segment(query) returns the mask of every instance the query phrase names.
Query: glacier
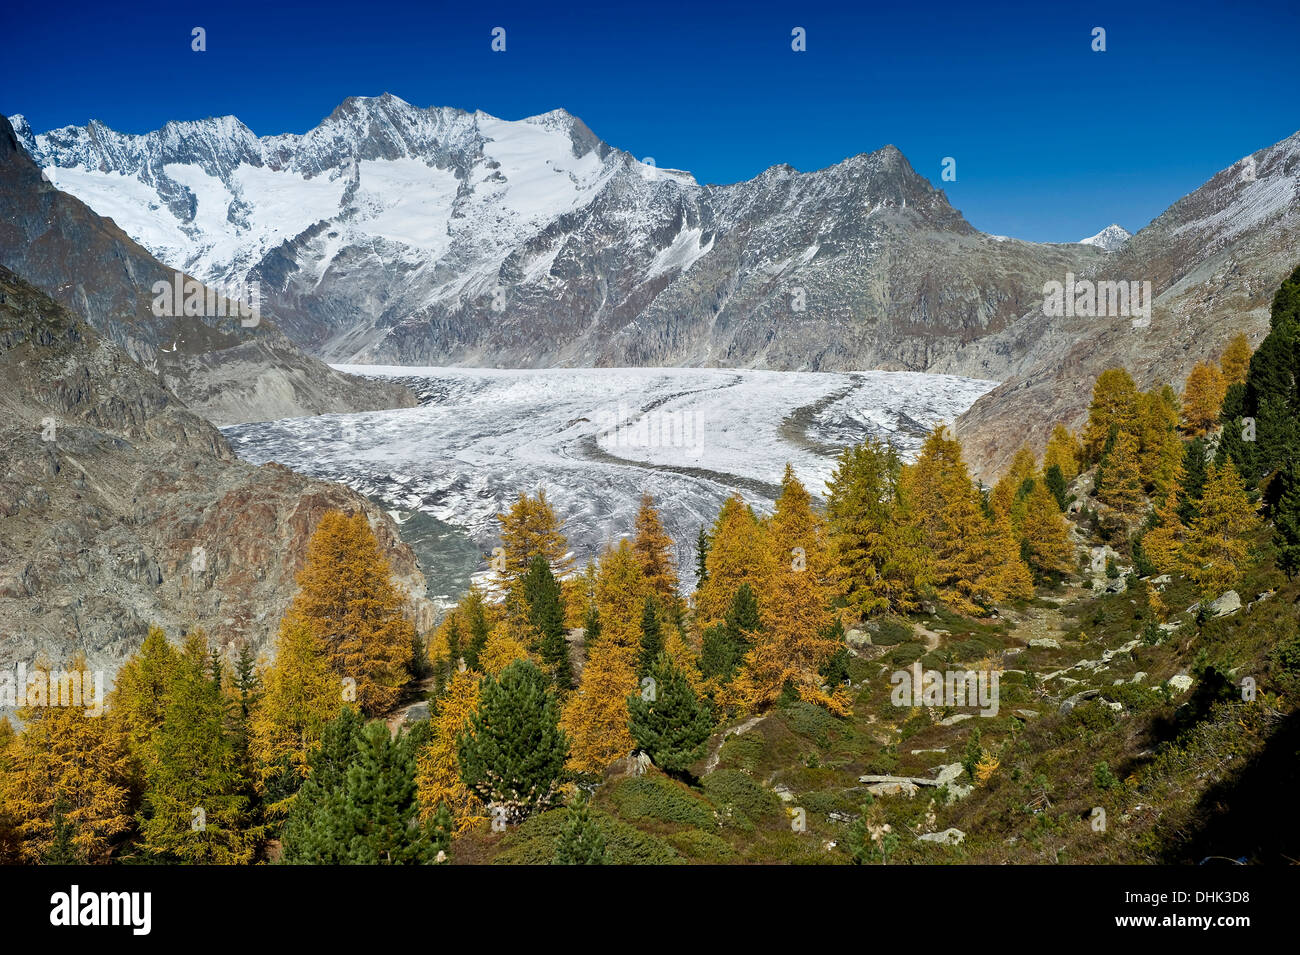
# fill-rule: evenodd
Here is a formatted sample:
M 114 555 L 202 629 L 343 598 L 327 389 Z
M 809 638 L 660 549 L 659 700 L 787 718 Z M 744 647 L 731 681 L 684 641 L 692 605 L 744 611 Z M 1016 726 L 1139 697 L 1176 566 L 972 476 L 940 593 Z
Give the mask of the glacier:
M 695 543 L 700 525 L 711 525 L 725 497 L 738 492 L 761 513 L 772 508 L 787 461 L 812 493 L 823 496 L 839 450 L 870 435 L 891 442 L 906 459 L 914 456 L 930 428 L 950 422 L 999 382 L 955 376 L 881 371 L 834 373 L 685 368 L 495 369 L 336 365 L 341 372 L 400 381 L 418 394 L 418 407 L 356 414 L 329 414 L 231 426 L 222 430 L 240 456 L 258 465 L 272 460 L 312 477 L 338 481 L 381 502 L 404 527 L 414 513 L 462 529 L 481 555 L 464 578 L 487 579 L 486 559 L 496 542 L 497 516 L 520 494 L 543 490 L 565 523 L 565 534 L 580 565 L 631 531 L 642 492 L 653 495 L 675 544 L 684 589 L 694 584 Z M 434 587 L 453 601 L 468 581 Z M 425 551 L 422 563 L 459 558 Z

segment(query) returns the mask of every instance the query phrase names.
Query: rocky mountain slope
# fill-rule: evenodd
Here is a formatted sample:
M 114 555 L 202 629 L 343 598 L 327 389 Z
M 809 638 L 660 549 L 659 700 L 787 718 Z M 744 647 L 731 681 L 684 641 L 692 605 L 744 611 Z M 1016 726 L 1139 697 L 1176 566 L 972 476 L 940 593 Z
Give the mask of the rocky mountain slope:
M 1079 280 L 1150 282 L 1154 300 L 1148 326 L 1127 317 L 1047 318 L 1041 308 L 1030 310 L 997 334 L 965 348 L 947 364 L 963 373 L 1004 380 L 1004 384 L 978 401 L 958 422 L 958 432 L 976 469 L 989 482 L 1025 439 L 1040 447 L 1057 420 L 1076 427 L 1085 419 L 1094 377 L 1110 366 L 1125 365 L 1143 389 L 1169 382 L 1179 389 L 1196 361 L 1218 357 L 1231 337 L 1243 331 L 1255 347 L 1267 332 L 1269 307 L 1276 288 L 1300 260 L 1300 137 L 1298 133 L 1223 170 L 1197 190 L 1182 199 L 1095 266 L 1078 274 Z
M 40 653 L 55 663 L 84 650 L 91 666 L 112 675 L 125 656 L 136 649 L 150 624 L 163 625 L 171 636 L 198 620 L 218 643 L 246 640 L 265 648 L 295 590 L 294 580 L 319 517 L 328 509 L 365 510 L 419 623 L 429 625 L 432 611 L 416 561 L 386 513 L 340 485 L 309 480 L 278 465 L 256 467 L 239 461 L 213 425 L 187 409 L 158 379 L 69 311 L 0 265 L 0 486 L 0 668 L 33 663 Z
M 163 261 L 215 283 L 257 281 L 289 336 L 328 360 L 438 365 L 739 365 L 789 370 L 926 369 L 964 343 L 999 330 L 1031 306 L 1046 279 L 1101 259 L 1100 249 L 1080 244 L 1040 245 L 979 234 L 892 146 L 807 174 L 779 165 L 746 183 L 702 186 L 687 173 L 655 167 L 599 140 L 580 120 L 561 110 L 515 122 L 447 108 L 420 109 L 386 95 L 347 100 L 308 134 L 258 137 L 232 117 L 172 124 L 143 136 L 119 134 L 97 123 L 36 135 L 16 116 L 19 138 L 54 183 L 109 216 Z
M 175 272 L 140 247 L 111 220 L 99 216 L 78 199 L 55 188 L 20 147 L 10 122 L 0 115 L 0 261 L 71 308 L 133 358 L 156 364 L 170 389 L 192 409 L 220 425 L 332 411 L 339 412 L 410 406 L 414 400 L 405 390 L 343 375 L 305 354 L 279 331 L 267 312 L 254 327 L 244 327 L 242 319 L 176 315 L 159 317 L 153 311 L 155 281 L 175 282 Z

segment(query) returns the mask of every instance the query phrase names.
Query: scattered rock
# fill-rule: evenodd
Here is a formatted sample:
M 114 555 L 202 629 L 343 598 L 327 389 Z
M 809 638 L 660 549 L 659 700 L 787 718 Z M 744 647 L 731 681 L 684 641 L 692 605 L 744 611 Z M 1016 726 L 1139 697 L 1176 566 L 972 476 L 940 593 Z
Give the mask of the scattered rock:
M 1186 674 L 1176 674 L 1167 680 L 1165 685 L 1175 692 L 1180 694 L 1185 692 L 1190 689 L 1193 683 L 1193 678 Z
M 844 638 L 846 643 L 851 647 L 858 648 L 872 646 L 873 644 L 869 633 L 863 630 L 852 629 L 845 632 Z
M 964 839 L 965 834 L 962 830 L 952 827 L 941 832 L 931 833 L 924 834 L 918 837 L 918 841 L 932 842 L 941 844 L 952 845 L 960 844 Z
M 773 787 L 773 790 L 782 802 L 789 803 L 794 801 L 795 795 L 789 787 L 783 784 L 777 784 Z
M 1059 712 L 1063 714 L 1068 714 L 1081 703 L 1099 695 L 1100 690 L 1094 688 L 1077 693 L 1068 698 L 1060 704 Z
M 1235 590 L 1229 590 L 1207 606 L 1209 611 L 1216 617 L 1228 615 L 1241 609 L 1243 603 Z
M 1144 682 L 1148 675 L 1148 673 L 1144 671 L 1139 671 L 1131 677 L 1129 683 L 1138 684 Z
M 1035 638 L 1028 641 L 1028 645 L 1032 648 L 1041 648 L 1060 649 L 1060 643 L 1054 638 Z
M 940 726 L 951 726 L 968 719 L 973 718 L 973 714 L 956 714 L 942 720 L 937 724 Z
M 1036 711 L 1031 709 L 1023 708 L 1021 709 L 1013 710 L 1014 715 L 1023 719 L 1031 719 L 1039 717 L 1041 715 Z
M 964 770 L 961 763 L 953 763 L 944 765 L 939 767 L 935 782 L 939 786 L 947 785 L 959 778 L 962 774 Z

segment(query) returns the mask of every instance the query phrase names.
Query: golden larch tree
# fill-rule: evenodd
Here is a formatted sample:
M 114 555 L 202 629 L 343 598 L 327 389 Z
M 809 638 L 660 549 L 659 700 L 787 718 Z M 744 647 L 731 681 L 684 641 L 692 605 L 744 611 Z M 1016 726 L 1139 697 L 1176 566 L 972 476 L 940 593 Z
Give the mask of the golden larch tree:
M 453 675 L 443 696 L 439 698 L 436 710 L 430 721 L 430 741 L 418 758 L 416 784 L 422 820 L 432 820 L 441 804 L 445 804 L 452 815 L 455 833 L 459 833 L 477 827 L 486 821 L 486 810 L 482 803 L 464 784 L 461 778 L 457 752 L 457 738 L 465 730 L 471 715 L 477 710 L 479 701 L 479 674 L 469 670 L 458 670 Z
M 288 614 L 310 625 L 325 646 L 335 673 L 341 678 L 355 680 L 357 705 L 369 716 L 381 714 L 395 703 L 409 678 L 405 665 L 410 655 L 414 626 L 403 614 L 403 598 L 392 582 L 390 570 L 363 512 L 348 516 L 338 510 L 324 514 L 309 544 L 305 565 L 297 577 L 299 589 Z
M 1041 573 L 1064 573 L 1069 571 L 1073 563 L 1074 551 L 1069 539 L 1069 523 L 1061 513 L 1055 498 L 1048 488 L 1042 475 L 1037 475 L 1034 480 L 1032 488 L 1026 498 L 1021 532 L 1027 546 L 1030 564 Z
M 770 552 L 765 540 L 766 530 L 739 494 L 733 494 L 723 504 L 711 533 L 711 542 L 706 559 L 707 579 L 696 593 L 696 625 L 701 632 L 723 621 L 727 610 L 742 584 L 748 583 L 758 599 L 760 615 L 764 612 L 767 583 L 771 573 Z
M 1225 382 L 1225 386 L 1229 387 L 1234 384 L 1245 384 L 1253 352 L 1245 333 L 1239 333 L 1230 340 L 1220 360 L 1221 371 Z
M 1180 552 L 1180 561 L 1203 599 L 1216 598 L 1240 579 L 1249 556 L 1250 539 L 1259 531 L 1259 519 L 1231 458 L 1227 458 L 1221 466 L 1212 464 L 1207 468 L 1205 487 L 1196 518 L 1188 532 Z
M 522 493 L 506 513 L 498 514 L 499 532 L 504 561 L 504 571 L 501 575 L 508 587 L 524 576 L 533 557 L 539 554 L 547 560 L 554 575 L 561 580 L 574 572 L 574 564 L 563 530 L 563 522 L 557 515 L 547 499 L 545 490 L 540 490 L 534 497 Z
M 1217 425 L 1227 386 L 1225 380 L 1217 365 L 1210 362 L 1198 362 L 1193 368 L 1187 379 L 1182 400 L 1184 421 L 1189 433 L 1195 436 L 1203 435 Z
M 632 548 L 640 566 L 648 588 L 658 601 L 660 606 L 670 611 L 674 617 L 678 601 L 678 579 L 672 539 L 665 530 L 659 513 L 650 494 L 644 493 L 635 520 L 635 533 Z
M 331 668 L 323 643 L 309 623 L 288 615 L 282 621 L 277 635 L 274 660 L 262 673 L 262 693 L 252 713 L 249 748 L 256 768 L 256 781 L 260 792 L 265 792 L 268 781 L 287 770 L 304 779 L 309 773 L 308 758 L 319 746 L 325 724 L 338 715 L 344 705 L 341 679 Z M 289 807 L 285 805 L 272 805 L 273 814 L 279 814 Z
M 598 773 L 616 760 L 628 755 L 637 746 L 629 728 L 628 696 L 640 691 L 634 668 L 635 652 L 606 639 L 602 630 L 602 640 L 589 652 L 578 689 L 570 695 L 562 710 L 561 725 L 570 740 L 569 768 L 579 772 Z
M 129 829 L 132 821 L 128 811 L 130 764 L 126 738 L 120 723 L 88 712 L 92 705 L 83 692 L 82 706 L 54 705 L 48 698 L 37 705 L 22 706 L 17 713 L 25 728 L 7 746 L 5 775 L 0 780 L 0 800 L 15 823 L 24 861 L 38 863 L 54 843 L 56 817 L 73 829 L 72 843 L 81 858 L 90 863 L 107 862 L 114 838 Z M 38 661 L 31 675 L 48 684 L 52 671 L 48 664 Z M 65 671 L 80 676 L 86 672 L 86 660 L 78 654 Z
M 823 518 L 813 509 L 811 497 L 788 463 L 767 535 L 771 553 L 767 625 L 743 660 L 740 675 L 731 687 L 737 701 L 750 710 L 775 702 L 788 682 L 809 699 L 821 694 L 822 679 L 818 671 L 838 646 L 825 635 L 832 621 L 829 606 L 833 594 Z
M 1120 431 L 1110 451 L 1104 459 L 1102 484 L 1098 491 L 1098 498 L 1127 518 L 1134 516 L 1140 508 L 1144 498 L 1137 438 L 1128 431 Z
M 1066 484 L 1070 483 L 1078 476 L 1081 464 L 1082 451 L 1077 436 L 1059 422 L 1054 428 L 1048 440 L 1044 453 L 1043 468 L 1045 473 L 1053 464 L 1059 468 Z
M 646 597 L 650 595 L 650 589 L 632 546 L 625 538 L 608 547 L 601 556 L 597 572 L 595 592 L 595 601 L 600 623 L 600 643 L 613 644 L 630 651 L 640 646 L 641 636 L 641 624 Z
M 1135 432 L 1139 413 L 1137 388 L 1130 374 L 1123 368 L 1113 368 L 1102 372 L 1095 382 L 1088 420 L 1083 433 L 1084 461 L 1090 464 L 1099 460 L 1113 430 L 1119 432 Z

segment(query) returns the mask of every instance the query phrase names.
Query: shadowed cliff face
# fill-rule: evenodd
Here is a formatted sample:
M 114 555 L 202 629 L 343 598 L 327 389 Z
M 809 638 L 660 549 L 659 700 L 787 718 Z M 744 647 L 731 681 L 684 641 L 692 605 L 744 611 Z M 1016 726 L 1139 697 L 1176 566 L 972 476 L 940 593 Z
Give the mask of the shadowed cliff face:
M 139 644 L 150 624 L 161 624 L 172 637 L 197 624 L 219 645 L 247 639 L 258 649 L 266 647 L 296 589 L 294 581 L 317 521 L 328 509 L 364 510 L 421 627 L 433 619 L 414 556 L 384 513 L 345 487 L 307 479 L 275 464 L 256 468 L 237 460 L 222 435 L 208 422 L 188 410 L 161 382 L 70 312 L 6 269 L 0 269 L 0 467 L 0 666 L 32 665 L 40 653 L 55 664 L 79 650 L 110 675 Z
M 413 398 L 403 390 L 343 376 L 298 350 L 267 317 L 246 328 L 239 317 L 156 316 L 152 310 L 155 282 L 174 283 L 176 273 L 156 260 L 108 219 L 96 215 L 79 200 L 54 188 L 20 147 L 9 121 L 0 115 L 0 261 L 74 311 L 132 358 L 157 362 L 170 387 L 193 410 L 223 424 L 331 411 L 340 412 L 411 406 Z

